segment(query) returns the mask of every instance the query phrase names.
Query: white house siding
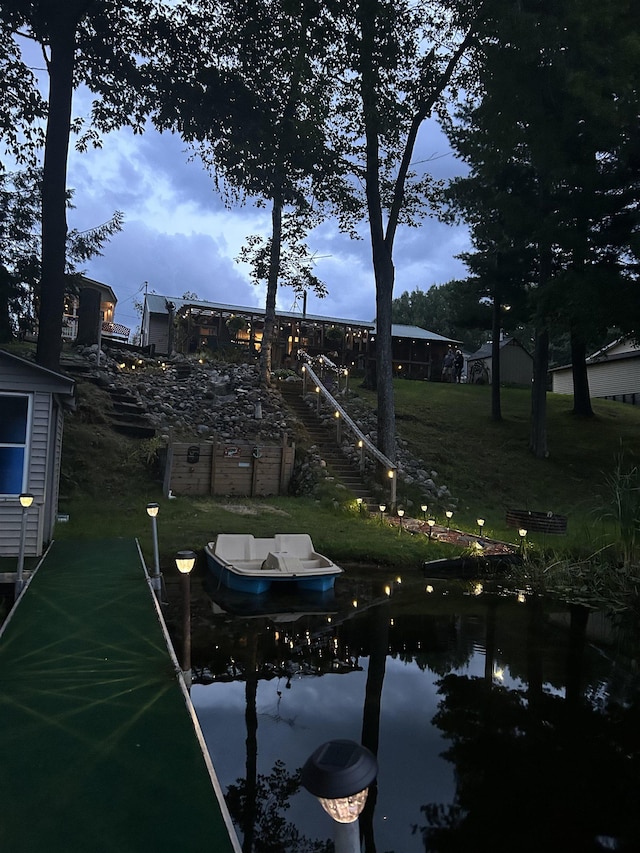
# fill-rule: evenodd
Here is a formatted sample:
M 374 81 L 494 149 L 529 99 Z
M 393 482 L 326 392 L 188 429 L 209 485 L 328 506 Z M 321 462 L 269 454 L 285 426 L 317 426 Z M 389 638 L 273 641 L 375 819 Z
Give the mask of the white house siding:
M 573 394 L 573 381 L 571 368 L 567 369 L 559 369 L 552 372 L 552 389 L 553 393 L 569 395 Z
M 620 358 L 595 362 L 587 365 L 587 370 L 590 394 L 594 398 L 605 398 L 640 405 L 640 355 L 636 355 L 626 358 Z M 565 394 L 573 394 L 573 383 L 571 367 L 552 372 L 552 385 L 554 393 Z
M 157 354 L 166 354 L 168 351 L 168 314 L 150 314 L 145 345 L 153 346 Z
M 59 471 L 62 436 L 62 422 L 59 418 L 60 403 L 53 400 L 53 395 L 57 393 L 69 398 L 73 397 L 74 381 L 68 378 L 0 352 L 0 392 L 28 395 L 31 399 L 28 447 L 26 490 L 34 495 L 34 502 L 27 512 L 27 530 L 25 552 L 26 556 L 36 556 L 43 552 L 44 538 L 50 536 L 50 524 L 44 522 L 57 514 L 57 480 L 54 486 L 48 478 Z M 20 543 L 22 509 L 16 496 L 0 496 L 0 556 L 17 556 Z

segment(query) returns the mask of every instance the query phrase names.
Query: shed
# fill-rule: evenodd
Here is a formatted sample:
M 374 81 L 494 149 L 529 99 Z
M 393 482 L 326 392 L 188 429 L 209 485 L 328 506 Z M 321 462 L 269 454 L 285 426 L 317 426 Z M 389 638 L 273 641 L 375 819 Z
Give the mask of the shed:
M 13 556 L 19 553 L 22 516 L 22 510 L 19 500 L 20 494 L 31 493 L 35 499 L 27 514 L 25 555 L 38 556 L 43 552 L 44 544 L 51 539 L 57 515 L 63 428 L 63 410 L 74 406 L 75 383 L 71 378 L 44 368 L 22 357 L 0 350 L 0 556 Z
M 520 343 L 516 338 L 506 337 L 500 341 L 500 383 L 508 385 L 530 385 L 533 378 L 533 359 L 531 355 Z M 492 368 L 492 343 L 488 342 L 467 358 L 467 382 L 482 384 L 487 384 L 491 382 Z
M 586 359 L 587 372 L 590 396 L 594 398 L 610 399 L 635 405 L 640 405 L 640 347 L 629 338 L 620 338 L 597 351 Z M 573 378 L 571 365 L 565 365 L 550 370 L 553 393 L 573 395 Z

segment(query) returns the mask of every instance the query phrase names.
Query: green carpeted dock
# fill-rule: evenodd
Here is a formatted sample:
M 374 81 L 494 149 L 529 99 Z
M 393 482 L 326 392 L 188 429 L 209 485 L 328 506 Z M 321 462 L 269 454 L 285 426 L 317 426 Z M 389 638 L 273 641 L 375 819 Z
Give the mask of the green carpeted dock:
M 135 540 L 110 540 L 91 543 L 67 541 L 53 544 L 0 635 L 0 848 L 3 853 L 170 853 L 208 850 L 217 853 L 240 850 L 204 747 L 194 713 L 169 650 Z

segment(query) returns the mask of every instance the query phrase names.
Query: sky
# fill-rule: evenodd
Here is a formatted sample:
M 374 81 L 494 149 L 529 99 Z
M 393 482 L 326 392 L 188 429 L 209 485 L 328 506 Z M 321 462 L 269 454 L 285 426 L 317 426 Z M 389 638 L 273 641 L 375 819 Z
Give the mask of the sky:
M 103 137 L 101 148 L 79 153 L 71 146 L 68 167 L 68 186 L 74 190 L 74 209 L 68 213 L 68 227 L 83 230 L 103 224 L 118 210 L 124 214 L 124 228 L 104 246 L 103 254 L 82 266 L 83 273 L 112 287 L 118 299 L 114 320 L 135 330 L 141 320 L 135 306 L 146 291 L 180 298 L 187 290 L 204 300 L 248 307 L 265 307 L 265 287 L 251 283 L 247 268 L 234 260 L 248 235 L 270 233 L 270 210 L 250 203 L 228 209 L 215 190 L 213 181 L 198 159 L 193 159 L 179 136 L 150 130 L 139 136 L 124 128 Z M 375 289 L 368 226 L 363 220 L 358 241 L 340 233 L 334 221 L 326 221 L 309 235 L 308 244 L 316 259 L 314 271 L 329 290 L 324 300 L 310 293 L 307 299 L 307 313 L 353 320 L 372 321 L 375 316 Z M 428 217 L 418 228 L 399 227 L 394 254 L 396 269 L 394 296 L 466 276 L 465 267 L 455 256 L 468 248 L 468 235 L 464 226 L 448 226 Z M 427 167 L 435 177 L 452 177 L 464 169 L 454 157 L 447 140 L 434 121 L 423 126 L 416 148 L 415 161 L 431 160 Z M 276 302 L 279 310 L 303 310 L 290 288 L 280 288 Z M 81 90 L 74 95 L 74 116 L 88 114 L 90 97 Z

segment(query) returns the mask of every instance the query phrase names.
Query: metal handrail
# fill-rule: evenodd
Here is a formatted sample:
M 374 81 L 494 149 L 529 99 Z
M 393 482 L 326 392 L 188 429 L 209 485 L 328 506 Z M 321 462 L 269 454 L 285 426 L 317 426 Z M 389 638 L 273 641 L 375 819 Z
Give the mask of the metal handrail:
M 307 376 L 315 383 L 317 393 L 321 396 L 332 406 L 339 417 L 350 429 L 356 437 L 360 451 L 360 468 L 363 472 L 365 455 L 367 453 L 374 458 L 386 469 L 388 478 L 391 482 L 390 491 L 390 502 L 392 507 L 396 505 L 397 485 L 397 465 L 382 453 L 361 430 L 358 426 L 326 387 L 309 363 L 305 361 L 302 366 L 303 380 L 303 396 L 306 392 Z

